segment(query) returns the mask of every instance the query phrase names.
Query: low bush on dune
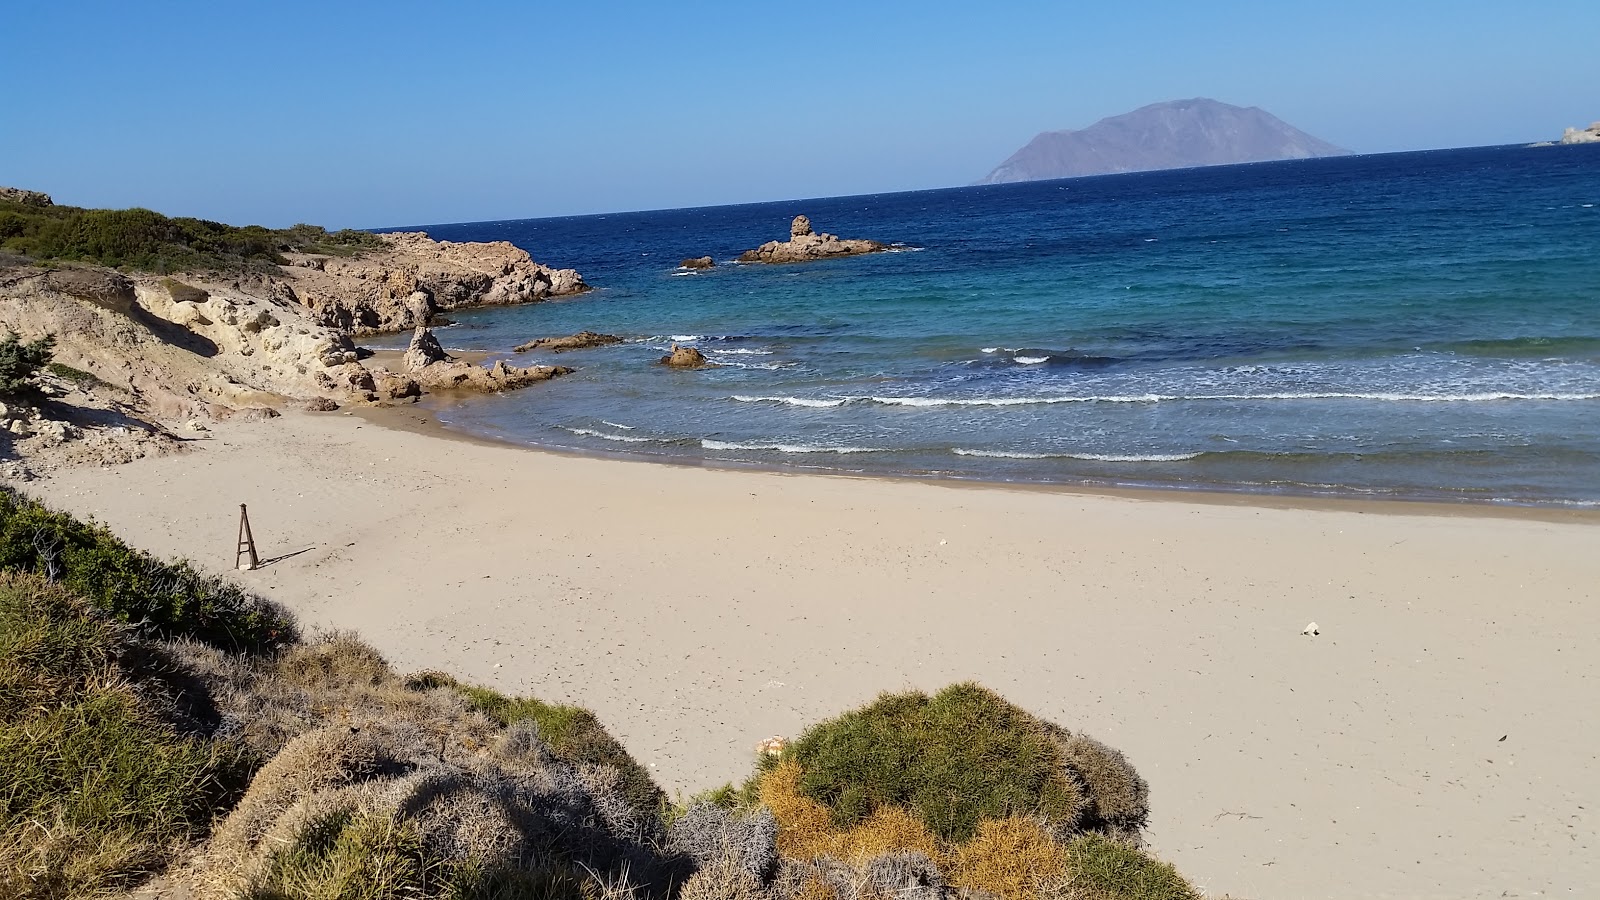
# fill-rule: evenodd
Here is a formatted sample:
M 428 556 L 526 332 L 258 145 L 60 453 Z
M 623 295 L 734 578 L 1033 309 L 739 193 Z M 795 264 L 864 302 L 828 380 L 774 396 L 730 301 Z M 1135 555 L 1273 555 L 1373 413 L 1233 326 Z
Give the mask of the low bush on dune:
M 0 489 L 0 569 L 34 572 L 73 591 L 99 609 L 154 636 L 187 637 L 240 651 L 261 652 L 294 640 L 294 621 L 286 612 L 222 579 L 205 575 L 183 562 L 165 562 L 125 544 L 107 529 L 52 510 L 8 490 Z
M 720 793 L 716 799 L 735 807 L 758 805 L 776 817 L 776 848 L 785 860 L 810 862 L 778 879 L 789 896 L 811 900 L 860 900 L 870 872 L 897 871 L 934 897 L 958 890 L 1013 900 L 1185 900 L 1199 896 L 1172 869 L 1142 853 L 1138 843 L 1147 813 L 1147 786 L 1123 755 L 1093 740 L 1037 718 L 977 684 L 956 684 L 932 696 L 917 692 L 882 695 L 876 702 L 808 730 L 778 757 L 766 759 L 744 791 Z
M 660 810 L 667 798 L 647 772 L 604 727 L 593 713 L 581 707 L 552 704 L 533 698 L 511 698 L 487 688 L 464 684 L 443 673 L 425 672 L 412 677 L 408 683 L 417 688 L 447 687 L 460 693 L 471 707 L 506 727 L 525 720 L 536 723 L 541 737 L 558 757 L 570 763 L 607 766 L 616 769 L 623 781 L 623 793 L 636 808 L 643 810 Z

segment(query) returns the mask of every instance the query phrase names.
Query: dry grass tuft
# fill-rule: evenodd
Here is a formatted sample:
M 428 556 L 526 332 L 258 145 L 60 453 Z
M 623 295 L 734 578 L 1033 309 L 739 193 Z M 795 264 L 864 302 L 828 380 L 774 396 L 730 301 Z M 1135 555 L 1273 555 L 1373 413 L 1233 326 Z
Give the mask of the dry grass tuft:
M 232 742 L 204 740 L 176 728 L 160 686 L 136 683 L 124 662 L 143 655 L 129 629 L 115 625 L 72 594 L 35 576 L 0 573 L 0 896 L 22 900 L 92 897 L 123 888 L 163 865 L 176 849 L 204 832 L 216 808 L 229 806 L 249 777 L 252 759 Z
M 1121 752 L 1085 735 L 1078 734 L 1063 737 L 1060 742 L 1061 752 L 1066 765 L 1075 771 L 1087 789 L 1089 804 L 1082 826 L 1121 839 L 1138 841 L 1148 817 L 1148 785 Z
M 778 826 L 777 847 L 781 856 L 789 859 L 804 860 L 835 854 L 840 846 L 840 838 L 832 829 L 832 816 L 826 806 L 800 793 L 801 766 L 797 760 L 790 758 L 781 761 L 762 777 L 759 784 L 759 802 L 772 811 Z
M 678 895 L 678 900 L 763 900 L 767 895 L 762 883 L 736 859 L 720 859 L 703 866 L 684 883 Z
M 1041 883 L 1059 881 L 1066 873 L 1067 850 L 1055 838 L 1045 823 L 1033 818 L 1017 816 L 983 822 L 975 836 L 956 850 L 952 864 L 954 883 L 963 889 L 986 892 L 1007 900 L 1037 900 Z

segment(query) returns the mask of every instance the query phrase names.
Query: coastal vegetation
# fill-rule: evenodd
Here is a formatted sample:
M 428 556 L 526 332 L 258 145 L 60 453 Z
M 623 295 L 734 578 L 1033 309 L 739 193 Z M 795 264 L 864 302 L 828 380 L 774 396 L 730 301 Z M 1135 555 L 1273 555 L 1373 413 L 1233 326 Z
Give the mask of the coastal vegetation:
M 301 637 L 287 613 L 223 580 L 133 550 L 107 531 L 5 491 L 0 505 L 0 895 L 36 900 L 112 895 L 158 872 L 203 898 L 535 898 L 559 900 L 929 900 L 958 896 L 1026 900 L 1186 900 L 1199 896 L 1171 867 L 1142 852 L 1139 835 L 1147 810 L 1145 784 L 1120 753 L 1032 715 L 977 684 L 957 684 L 935 694 L 897 693 L 810 729 L 775 755 L 761 757 L 751 781 L 675 805 L 589 710 L 496 692 L 436 671 L 403 676 L 353 633 Z
M 34 379 L 40 370 L 50 364 L 55 341 L 53 335 L 46 335 L 32 341 L 24 341 L 15 332 L 10 332 L 4 338 L 0 338 L 0 397 L 9 398 L 32 391 L 36 386 Z
M 0 251 L 46 262 L 61 261 L 102 265 L 133 271 L 160 273 L 201 270 L 227 270 L 284 264 L 283 252 L 296 252 L 348 256 L 385 246 L 379 235 L 351 229 L 330 232 L 319 226 L 300 224 L 284 229 L 269 229 L 262 226 L 235 226 L 191 217 L 169 217 L 147 209 L 88 209 L 50 204 L 41 205 L 0 198 Z

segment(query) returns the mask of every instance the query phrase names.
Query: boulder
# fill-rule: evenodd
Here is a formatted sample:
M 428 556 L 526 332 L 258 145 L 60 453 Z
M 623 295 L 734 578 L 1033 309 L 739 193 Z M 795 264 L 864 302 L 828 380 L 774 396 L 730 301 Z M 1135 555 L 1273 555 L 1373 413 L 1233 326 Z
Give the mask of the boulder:
M 703 256 L 701 257 L 684 259 L 680 264 L 680 268 L 695 270 L 701 270 L 714 268 L 715 264 L 714 259 L 709 256 Z
M 586 330 L 567 337 L 547 337 L 535 339 L 515 347 L 514 352 L 526 352 L 536 350 L 545 350 L 553 352 L 561 352 L 577 349 L 585 349 L 621 343 L 623 339 L 614 335 L 598 333 Z
M 702 368 L 710 365 L 705 356 L 697 349 L 693 347 L 683 346 L 673 343 L 670 354 L 660 357 L 660 363 L 667 366 L 677 368 Z
M 888 246 L 877 241 L 862 239 L 841 239 L 832 234 L 814 232 L 809 217 L 800 214 L 791 223 L 790 241 L 784 242 L 771 241 L 740 255 L 738 261 L 744 263 L 789 263 L 886 251 Z

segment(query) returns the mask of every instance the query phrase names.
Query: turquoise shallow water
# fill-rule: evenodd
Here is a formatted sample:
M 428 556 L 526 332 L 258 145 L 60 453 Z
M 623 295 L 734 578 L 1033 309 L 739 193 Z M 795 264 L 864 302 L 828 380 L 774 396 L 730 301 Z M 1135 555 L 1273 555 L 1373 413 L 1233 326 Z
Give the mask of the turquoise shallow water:
M 886 195 L 572 218 L 424 226 L 441 240 L 511 240 L 545 263 L 578 268 L 599 290 L 574 300 L 463 314 L 439 335 L 448 347 L 491 351 L 522 363 L 553 358 L 507 351 L 527 338 L 590 329 L 626 335 L 624 345 L 559 356 L 579 373 L 533 390 L 461 401 L 433 401 L 449 426 L 518 443 L 778 467 L 987 479 L 1600 506 L 1600 146 L 1477 149 L 1277 163 Z M 738 251 L 786 235 L 790 217 L 803 212 L 823 231 L 896 242 L 898 252 L 794 266 L 730 266 Z M 652 364 L 672 341 L 696 344 L 721 368 L 681 373 Z M 693 275 L 675 268 L 681 258 L 707 254 L 721 265 Z

